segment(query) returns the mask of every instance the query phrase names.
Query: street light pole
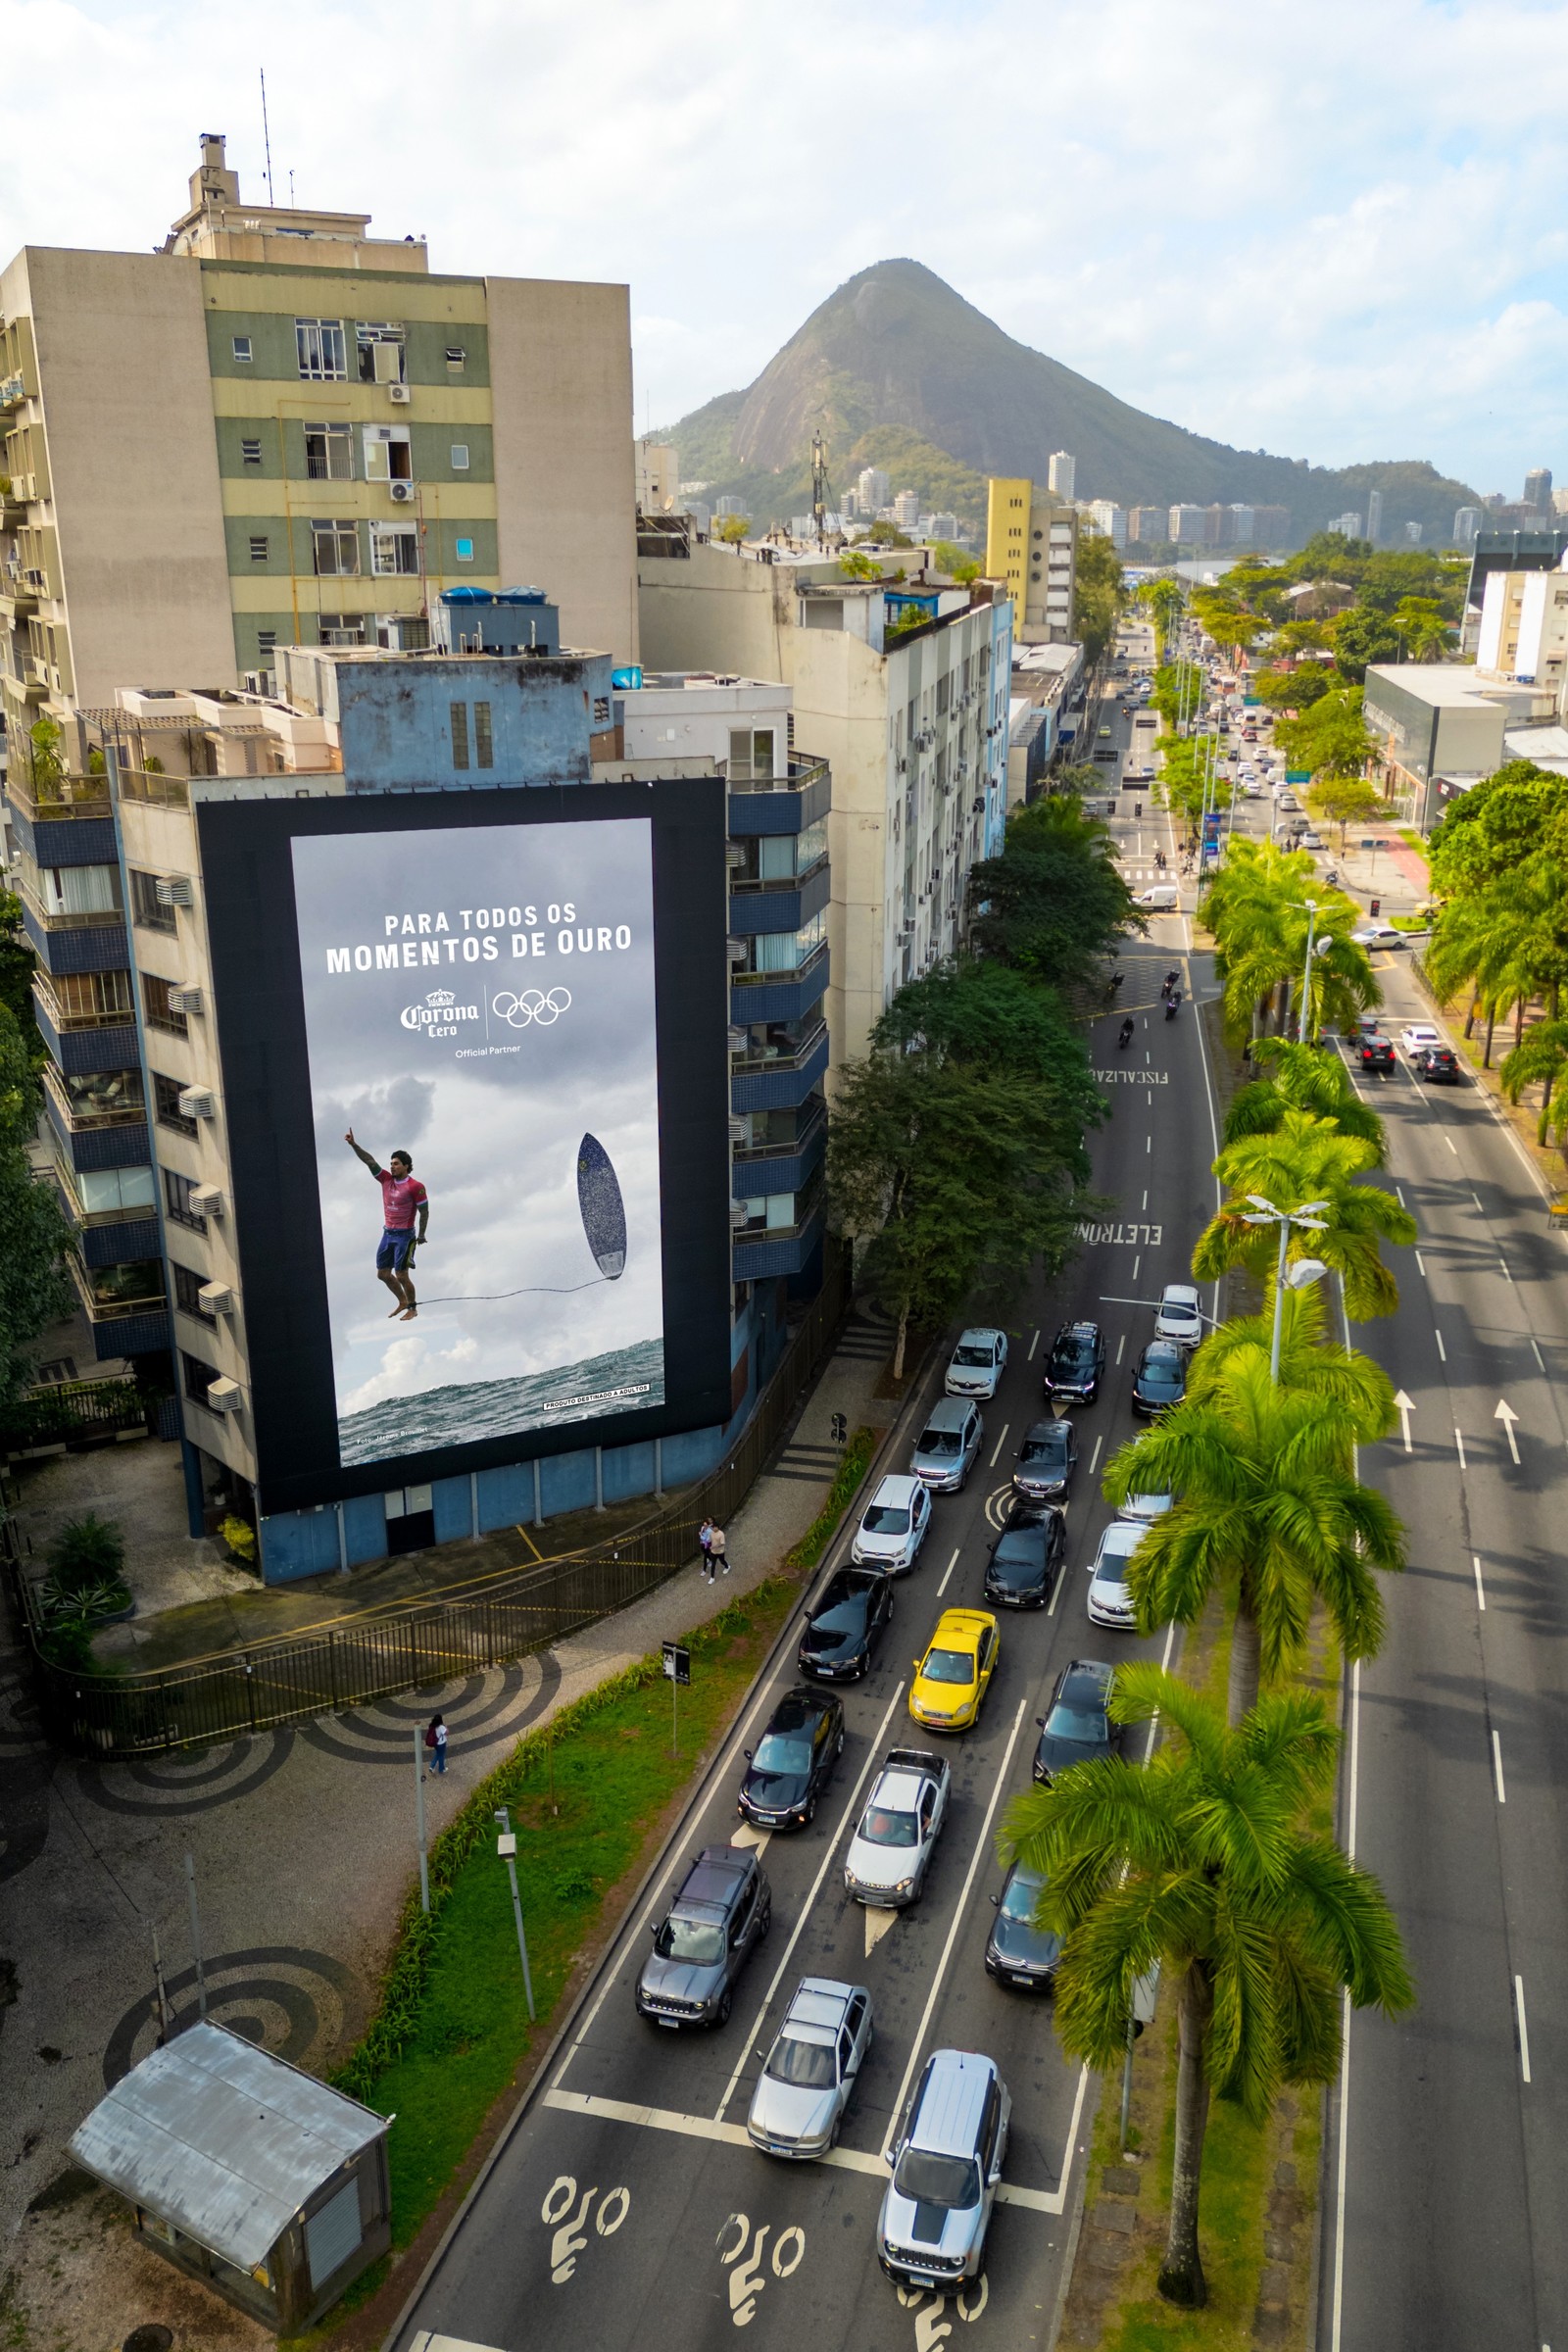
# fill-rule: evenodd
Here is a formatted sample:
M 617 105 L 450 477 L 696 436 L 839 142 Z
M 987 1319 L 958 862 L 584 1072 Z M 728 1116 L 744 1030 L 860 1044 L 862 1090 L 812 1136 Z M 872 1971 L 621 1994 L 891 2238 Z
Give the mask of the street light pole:
M 1306 1043 L 1311 967 L 1314 951 L 1314 941 L 1316 903 L 1309 900 L 1304 903 L 1308 913 L 1308 929 L 1303 973 L 1303 990 L 1298 1027 L 1298 1042 Z
M 510 1808 L 504 1805 L 495 1809 L 494 1818 L 500 1823 L 502 1834 L 498 1839 L 498 1852 L 505 1861 L 508 1872 L 529 2021 L 534 2022 L 536 2013 L 515 1865 L 516 1838 L 510 1822 Z
M 1301 1288 L 1322 1278 L 1329 1268 L 1320 1260 L 1303 1258 L 1293 1268 L 1287 1268 L 1287 1255 L 1292 1229 L 1321 1233 L 1328 1228 L 1322 1213 L 1329 1203 L 1315 1200 L 1289 1210 L 1281 1210 L 1265 1197 L 1253 1194 L 1248 1196 L 1255 1213 L 1244 1216 L 1244 1222 L 1256 1226 L 1277 1223 L 1279 1238 L 1271 1351 L 1271 1386 L 1279 1388 L 1282 1346 L 1283 1298 L 1286 1288 Z

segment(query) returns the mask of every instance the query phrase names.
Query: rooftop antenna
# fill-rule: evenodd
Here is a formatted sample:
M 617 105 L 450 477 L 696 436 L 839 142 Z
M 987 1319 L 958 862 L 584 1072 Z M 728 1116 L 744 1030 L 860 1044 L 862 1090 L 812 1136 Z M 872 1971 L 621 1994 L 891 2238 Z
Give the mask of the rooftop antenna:
M 272 169 L 270 155 L 270 136 L 265 76 L 265 69 L 259 69 L 260 74 L 267 182 L 269 191 L 269 207 L 275 209 Z
M 826 515 L 829 493 L 826 445 L 818 429 L 813 435 L 811 446 L 812 507 L 813 533 L 818 550 L 826 550 Z

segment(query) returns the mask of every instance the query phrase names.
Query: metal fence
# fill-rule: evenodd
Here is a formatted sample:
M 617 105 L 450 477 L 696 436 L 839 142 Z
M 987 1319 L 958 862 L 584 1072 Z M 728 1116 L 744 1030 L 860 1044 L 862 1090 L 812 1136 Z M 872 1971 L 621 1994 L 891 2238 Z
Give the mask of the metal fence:
M 149 1405 L 133 1379 L 113 1378 L 97 1381 L 49 1384 L 16 1398 L 7 1408 L 0 1424 L 0 1453 L 22 1454 L 34 1449 L 63 1444 L 69 1446 L 99 1442 L 121 1431 L 146 1427 Z
M 754 1484 L 793 1418 L 804 1391 L 834 1341 L 850 1302 L 849 1255 L 830 1243 L 822 1290 L 808 1311 L 737 1445 L 712 1474 L 682 1497 L 676 1510 L 652 1516 L 607 1544 L 541 1565 L 494 1572 L 447 1593 L 163 1669 L 111 1674 L 79 1671 L 50 1658 L 14 1539 L 4 1546 L 3 1566 L 31 1662 L 45 1731 L 54 1741 L 99 1758 L 133 1756 L 230 1740 L 421 1687 L 459 1679 L 535 1652 L 634 1602 L 675 1574 L 697 1554 L 697 1529 L 705 1515 L 726 1521 Z

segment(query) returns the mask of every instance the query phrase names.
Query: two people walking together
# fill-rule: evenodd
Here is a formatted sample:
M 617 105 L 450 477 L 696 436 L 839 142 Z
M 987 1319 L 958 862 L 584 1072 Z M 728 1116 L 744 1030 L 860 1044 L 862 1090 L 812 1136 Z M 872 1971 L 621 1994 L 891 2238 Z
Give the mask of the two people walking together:
M 707 1582 L 711 1585 L 719 1572 L 727 1576 L 730 1572 L 725 1531 L 710 1518 L 705 1518 L 698 1532 L 702 1557 L 702 1571 Z

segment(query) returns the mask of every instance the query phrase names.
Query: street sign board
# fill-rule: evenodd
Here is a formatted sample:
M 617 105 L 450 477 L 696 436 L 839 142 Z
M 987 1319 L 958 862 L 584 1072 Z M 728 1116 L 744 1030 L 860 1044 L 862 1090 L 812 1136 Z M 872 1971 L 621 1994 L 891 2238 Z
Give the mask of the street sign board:
M 675 1642 L 665 1641 L 662 1644 L 662 1667 L 664 1678 L 679 1686 L 689 1686 L 691 1679 L 691 1654 L 689 1648 Z
M 1310 769 L 1288 769 L 1286 773 L 1286 784 L 1291 785 L 1310 782 L 1312 774 Z

